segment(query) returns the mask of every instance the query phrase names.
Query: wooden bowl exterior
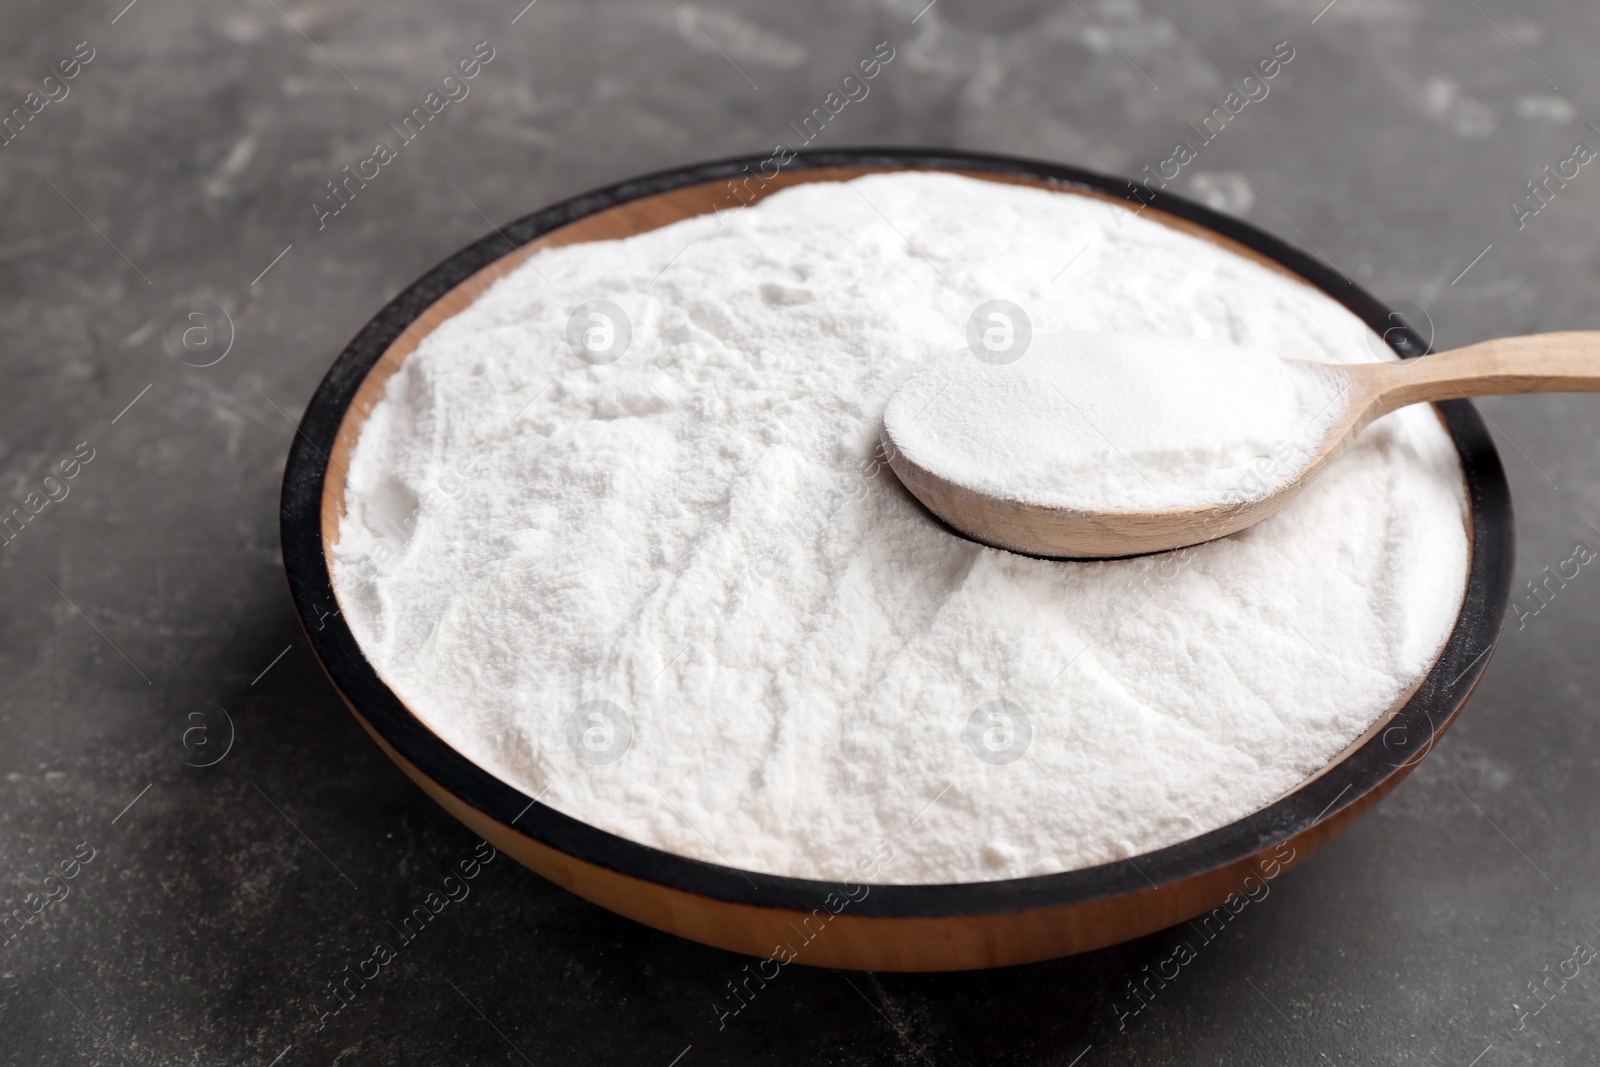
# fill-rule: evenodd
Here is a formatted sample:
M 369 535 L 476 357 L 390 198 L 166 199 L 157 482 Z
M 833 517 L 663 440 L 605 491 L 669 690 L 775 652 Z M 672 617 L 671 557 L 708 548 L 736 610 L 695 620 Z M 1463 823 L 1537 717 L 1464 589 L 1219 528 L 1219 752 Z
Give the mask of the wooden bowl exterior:
M 1484 669 L 1507 611 L 1513 550 L 1510 500 L 1499 461 L 1482 422 L 1466 400 L 1438 406 L 1468 474 L 1472 557 L 1467 594 L 1457 625 L 1433 669 L 1402 701 L 1321 772 L 1260 812 L 1201 837 L 1130 859 L 1060 874 L 964 885 L 871 885 L 859 899 L 828 883 L 737 871 L 629 842 L 547 808 L 467 761 L 428 729 L 378 677 L 340 617 L 327 556 L 337 541 L 350 453 L 388 378 L 424 338 L 538 248 L 628 236 L 693 216 L 736 206 L 730 181 L 752 200 L 798 182 L 843 180 L 887 170 L 935 169 L 1105 199 L 1214 242 L 1323 290 L 1397 343 L 1401 355 L 1420 355 L 1427 347 L 1407 330 L 1396 332 L 1385 308 L 1332 270 L 1248 226 L 1181 200 L 1069 168 L 982 155 L 864 150 L 802 154 L 759 190 L 744 180 L 756 160 L 733 160 L 654 175 L 579 197 L 511 224 L 445 261 L 390 304 L 349 344 L 308 405 L 286 469 L 282 509 L 285 566 L 302 623 L 323 667 L 357 718 L 389 756 L 442 806 L 495 846 L 552 881 L 608 909 L 662 930 L 733 951 L 809 964 L 852 969 L 923 971 L 992 967 L 1049 959 L 1121 942 L 1212 912 L 1301 861 L 1356 820 L 1404 777 L 1458 713 Z

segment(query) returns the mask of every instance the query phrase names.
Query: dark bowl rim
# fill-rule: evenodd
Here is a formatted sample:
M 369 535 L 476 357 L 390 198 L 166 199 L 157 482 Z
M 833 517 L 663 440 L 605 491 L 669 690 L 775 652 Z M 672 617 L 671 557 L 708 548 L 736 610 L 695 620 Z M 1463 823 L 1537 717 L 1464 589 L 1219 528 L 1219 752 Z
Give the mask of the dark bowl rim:
M 406 760 L 460 800 L 496 821 L 570 857 L 650 883 L 732 904 L 809 911 L 848 884 L 741 870 L 670 853 L 601 830 L 542 804 L 473 763 L 425 726 L 380 679 L 338 611 L 322 539 L 321 510 L 326 466 L 344 415 L 368 372 L 395 339 L 445 293 L 510 250 L 580 218 L 627 202 L 688 186 L 743 176 L 769 157 L 746 156 L 662 170 L 575 196 L 509 223 L 451 255 L 395 297 L 362 328 L 335 361 L 307 405 L 287 460 L 281 498 L 282 552 L 291 595 L 311 645 L 334 684 L 372 729 Z M 1387 727 L 1314 778 L 1261 810 L 1205 834 L 1137 856 L 1072 871 L 985 882 L 938 884 L 871 884 L 871 891 L 850 907 L 853 916 L 882 918 L 986 916 L 1068 907 L 1165 886 L 1245 861 L 1329 819 L 1415 766 L 1457 714 L 1485 669 L 1508 611 L 1514 544 L 1511 502 L 1503 468 L 1483 421 L 1469 401 L 1437 404 L 1460 455 L 1468 486 L 1473 538 L 1467 589 L 1458 619 L 1437 661 Z M 1288 270 L 1349 309 L 1404 357 L 1422 355 L 1429 345 L 1390 309 L 1334 268 L 1253 226 L 1166 192 L 1070 166 L 984 153 L 922 148 L 846 148 L 798 152 L 783 170 L 850 167 L 962 170 L 1037 180 L 1146 205 L 1235 241 Z

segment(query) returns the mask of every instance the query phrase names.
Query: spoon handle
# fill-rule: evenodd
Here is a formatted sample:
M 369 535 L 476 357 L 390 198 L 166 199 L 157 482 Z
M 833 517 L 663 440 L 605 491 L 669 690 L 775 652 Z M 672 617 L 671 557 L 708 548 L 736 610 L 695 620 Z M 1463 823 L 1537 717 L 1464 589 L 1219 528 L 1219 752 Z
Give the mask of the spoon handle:
M 1375 382 L 1369 419 L 1411 404 L 1475 396 L 1559 392 L 1600 391 L 1600 331 L 1546 333 L 1490 340 L 1452 350 L 1402 362 L 1385 364 Z

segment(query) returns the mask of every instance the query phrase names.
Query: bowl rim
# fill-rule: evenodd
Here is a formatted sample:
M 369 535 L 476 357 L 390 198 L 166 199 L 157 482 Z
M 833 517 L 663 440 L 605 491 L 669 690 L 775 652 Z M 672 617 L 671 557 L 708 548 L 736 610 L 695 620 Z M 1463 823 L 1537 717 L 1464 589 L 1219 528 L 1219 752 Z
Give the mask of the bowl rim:
M 599 829 L 541 803 L 477 765 L 430 730 L 383 681 L 365 657 L 338 609 L 323 539 L 321 517 L 325 470 L 347 411 L 366 376 L 395 339 L 440 298 L 493 261 L 560 227 L 612 207 L 688 186 L 739 178 L 768 159 L 754 155 L 670 168 L 582 193 L 506 224 L 444 259 L 386 304 L 343 349 L 307 404 L 287 458 L 280 503 L 282 555 L 292 598 L 314 653 L 345 700 L 385 742 L 454 796 L 507 828 L 577 859 L 639 880 L 728 903 L 807 912 L 848 883 L 747 871 L 672 853 Z M 862 918 L 973 917 L 1067 907 L 1180 882 L 1255 856 L 1322 823 L 1409 772 L 1455 718 L 1484 672 L 1508 612 L 1514 549 L 1512 505 L 1501 462 L 1483 420 L 1468 400 L 1436 404 L 1458 452 L 1468 488 L 1471 548 L 1467 586 L 1455 624 L 1435 663 L 1385 726 L 1273 803 L 1222 827 L 1151 852 L 1075 870 L 978 883 L 877 884 L 850 909 Z M 1075 167 L 1016 157 L 948 149 L 846 148 L 797 152 L 784 170 L 855 167 L 979 172 L 1034 181 L 1147 206 L 1240 244 L 1339 302 L 1406 358 L 1426 354 L 1429 345 L 1399 316 L 1336 269 L 1249 224 L 1169 193 Z

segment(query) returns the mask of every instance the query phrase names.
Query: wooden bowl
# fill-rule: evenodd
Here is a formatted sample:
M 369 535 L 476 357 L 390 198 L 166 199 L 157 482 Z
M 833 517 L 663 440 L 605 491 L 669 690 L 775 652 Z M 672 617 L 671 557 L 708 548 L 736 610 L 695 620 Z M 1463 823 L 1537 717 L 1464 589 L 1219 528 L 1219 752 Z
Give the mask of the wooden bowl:
M 308 405 L 287 462 L 281 505 L 283 557 L 293 597 L 311 645 L 346 703 L 383 750 L 434 799 L 493 845 L 554 882 L 606 908 L 670 933 L 734 951 L 769 957 L 786 944 L 800 963 L 870 970 L 951 970 L 1015 964 L 1063 956 L 1131 939 L 1216 910 L 1222 924 L 1245 896 L 1346 829 L 1404 777 L 1453 720 L 1481 676 L 1501 630 L 1509 601 L 1513 551 L 1512 509 L 1501 465 L 1480 417 L 1466 400 L 1437 405 L 1464 465 L 1470 501 L 1471 564 L 1463 607 L 1442 653 L 1414 690 L 1320 773 L 1268 806 L 1220 829 L 1133 858 L 1061 873 L 981 883 L 871 886 L 865 898 L 840 905 L 842 885 L 738 870 L 668 853 L 587 825 L 533 799 L 480 768 L 440 739 L 380 679 L 343 620 L 330 578 L 328 551 L 337 539 L 349 453 L 385 382 L 423 337 L 522 261 L 523 251 L 575 242 L 622 237 L 732 205 L 729 182 L 760 170 L 752 157 L 674 169 L 584 194 L 511 223 L 443 261 L 379 312 L 341 353 Z M 847 150 L 800 154 L 760 191 L 900 169 L 939 169 L 1000 182 L 1026 184 L 1138 206 L 1130 183 L 1062 166 L 985 155 L 913 150 Z M 1175 197 L 1141 190 L 1144 216 L 1196 234 L 1309 283 L 1352 311 L 1405 356 L 1420 355 L 1427 346 L 1376 300 L 1322 263 L 1245 224 Z

